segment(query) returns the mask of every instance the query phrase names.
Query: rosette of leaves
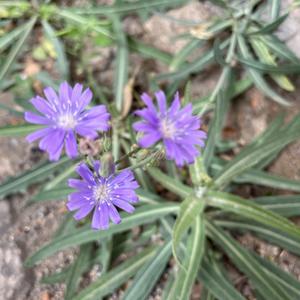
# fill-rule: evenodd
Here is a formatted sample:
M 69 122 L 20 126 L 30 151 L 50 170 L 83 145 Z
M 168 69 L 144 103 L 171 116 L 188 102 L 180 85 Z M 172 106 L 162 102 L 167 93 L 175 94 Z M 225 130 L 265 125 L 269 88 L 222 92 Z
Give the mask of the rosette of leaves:
M 215 88 L 212 93 L 197 103 L 203 113 L 213 106 L 224 84 L 229 80 L 230 75 L 233 71 L 236 76 L 247 76 L 256 87 L 272 100 L 283 105 L 291 104 L 272 87 L 276 85 L 288 92 L 292 92 L 295 88 L 288 76 L 300 73 L 300 62 L 296 55 L 277 37 L 276 32 L 292 10 L 296 9 L 296 5 L 291 5 L 283 11 L 281 1 L 222 1 L 209 1 L 220 7 L 220 13 L 208 20 L 195 25 L 185 20 L 175 20 L 183 23 L 188 28 L 187 33 L 180 37 L 187 40 L 186 46 L 181 49 L 171 60 L 169 64 L 170 72 L 158 75 L 155 79 L 159 82 L 167 81 L 171 83 L 169 89 L 172 94 L 183 81 L 217 63 L 221 69 L 221 73 Z
M 229 278 L 224 256 L 248 279 L 254 293 L 258 299 L 298 299 L 300 294 L 300 284 L 291 274 L 287 273 L 270 261 L 243 247 L 234 237 L 248 231 L 259 238 L 296 254 L 300 253 L 299 227 L 287 218 L 300 215 L 300 203 L 297 196 L 270 196 L 247 199 L 234 195 L 235 187 L 248 183 L 296 192 L 300 191 L 299 182 L 270 174 L 264 170 L 285 146 L 300 138 L 300 120 L 298 115 L 289 124 L 285 124 L 282 116 L 277 117 L 263 133 L 228 162 L 221 159 L 218 155 L 232 147 L 227 141 L 223 141 L 220 135 L 231 95 L 224 93 L 222 98 L 218 98 L 214 115 L 211 124 L 206 147 L 202 156 L 188 169 L 178 170 L 168 163 L 163 171 L 152 164 L 142 164 L 145 160 L 149 162 L 149 157 L 140 151 L 129 157 L 141 186 L 138 192 L 140 203 L 133 214 L 122 216 L 122 224 L 112 225 L 106 231 L 92 231 L 88 220 L 79 224 L 74 223 L 71 215 L 67 214 L 63 223 L 51 242 L 40 249 L 26 260 L 26 266 L 31 267 L 61 250 L 78 245 L 80 251 L 75 261 L 62 271 L 43 278 L 43 282 L 50 283 L 65 282 L 67 287 L 65 299 L 91 299 L 104 297 L 121 288 L 125 290 L 123 299 L 146 299 L 160 282 L 164 273 L 168 273 L 167 280 L 163 284 L 163 299 L 189 299 L 194 286 L 198 281 L 203 287 L 202 298 L 207 299 L 245 299 Z M 5 195 L 16 192 L 34 182 L 41 181 L 41 191 L 32 198 L 31 203 L 61 199 L 71 193 L 65 182 L 73 173 L 76 162 L 62 158 L 58 163 L 47 163 L 8 181 L 0 187 L 0 195 Z M 81 278 L 95 265 L 100 265 L 101 275 L 89 286 L 80 291 L 79 286 Z M 119 140 L 124 152 L 130 152 L 130 143 L 135 143 L 135 139 L 126 136 Z M 116 264 L 121 254 L 127 258 Z M 133 166 L 144 165 L 144 171 Z

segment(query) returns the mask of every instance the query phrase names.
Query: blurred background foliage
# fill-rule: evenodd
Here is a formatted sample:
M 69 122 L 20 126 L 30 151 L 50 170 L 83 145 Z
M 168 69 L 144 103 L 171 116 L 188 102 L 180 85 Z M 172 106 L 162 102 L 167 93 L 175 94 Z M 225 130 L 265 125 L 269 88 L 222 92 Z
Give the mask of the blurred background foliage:
M 28 107 L 28 99 L 48 85 L 55 87 L 62 81 L 81 82 L 93 89 L 95 102 L 107 104 L 113 116 L 111 141 L 114 158 L 118 160 L 121 154 L 128 153 L 137 141 L 131 130 L 133 108 L 142 106 L 138 95 L 143 91 L 153 92 L 162 87 L 170 98 L 179 89 L 185 103 L 193 102 L 194 112 L 205 120 L 209 136 L 203 155 L 191 167 L 178 170 L 170 162 L 147 166 L 145 170 L 135 169 L 136 175 L 142 187 L 139 191 L 141 203 L 134 214 L 124 217 L 123 222 L 106 231 L 94 232 L 84 223 L 76 224 L 69 213 L 52 241 L 26 260 L 26 265 L 30 267 L 53 254 L 68 247 L 79 246 L 80 252 L 76 260 L 62 271 L 43 278 L 44 283 L 64 282 L 66 286 L 65 299 L 101 299 L 121 287 L 132 278 L 121 298 L 131 300 L 147 299 L 166 270 L 168 275 L 164 283 L 162 299 L 189 299 L 197 281 L 202 285 L 201 299 L 237 300 L 246 298 L 230 278 L 228 265 L 233 266 L 248 279 L 254 299 L 300 299 L 300 283 L 290 274 L 282 270 L 272 262 L 243 247 L 234 237 L 245 232 L 250 232 L 260 238 L 298 255 L 300 254 L 300 229 L 287 218 L 300 215 L 300 202 L 297 195 L 268 195 L 248 200 L 236 195 L 235 191 L 242 185 L 251 184 L 296 192 L 300 191 L 300 182 L 268 173 L 266 168 L 273 162 L 284 147 L 300 137 L 300 120 L 298 115 L 286 125 L 282 114 L 275 118 L 265 131 L 236 154 L 233 150 L 237 146 L 236 141 L 223 138 L 222 131 L 231 106 L 231 100 L 254 86 L 271 100 L 283 106 L 292 104 L 283 96 L 296 90 L 292 78 L 300 72 L 299 58 L 274 33 L 299 4 L 296 0 L 283 11 L 279 0 L 224 1 L 220 0 L 209 1 L 218 7 L 218 14 L 206 21 L 197 22 L 169 17 L 167 10 L 184 5 L 191 1 L 164 0 L 144 1 L 115 1 L 110 4 L 101 5 L 89 0 L 81 6 L 67 1 L 31 1 L 0 1 L 0 90 L 12 92 L 17 107 L 11 108 L 2 103 L 0 108 L 20 117 Z M 42 162 L 32 169 L 6 181 L 0 187 L 0 195 L 4 197 L 39 182 L 39 188 L 28 204 L 65 198 L 70 192 L 65 180 L 74 174 L 76 163 L 65 158 L 56 163 Z M 184 41 L 186 46 L 171 54 L 138 37 L 138 26 L 154 14 L 161 15 L 186 29 L 175 38 Z M 199 98 L 191 97 L 191 85 L 196 74 L 205 74 L 213 65 L 218 71 L 218 79 L 212 91 Z M 21 120 L 17 125 L 0 127 L 0 136 L 21 136 L 35 130 L 36 126 L 23 124 Z M 79 292 L 79 280 L 95 264 L 101 264 L 101 275 L 90 285 Z M 161 64 L 162 73 L 144 64 L 132 64 L 132 55 L 145 58 L 151 66 L 152 61 Z M 133 16 L 139 20 L 132 31 L 126 29 L 126 19 Z M 131 164 L 142 164 L 145 158 L 141 155 L 130 159 Z M 109 83 L 101 74 L 108 69 L 114 70 L 107 75 L 113 78 Z M 128 258 L 120 262 L 121 253 L 128 253 Z M 228 162 L 222 155 L 230 153 L 231 158 Z M 103 55 L 109 55 L 107 60 L 98 59 Z M 114 49 L 107 53 L 102 49 Z M 137 235 L 132 229 L 138 228 Z

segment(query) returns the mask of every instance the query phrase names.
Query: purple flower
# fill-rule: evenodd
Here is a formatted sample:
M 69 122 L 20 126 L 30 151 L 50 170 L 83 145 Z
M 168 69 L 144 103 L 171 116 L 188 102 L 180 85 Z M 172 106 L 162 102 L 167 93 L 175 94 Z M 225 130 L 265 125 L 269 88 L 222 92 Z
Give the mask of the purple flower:
M 79 220 L 85 217 L 93 210 L 92 225 L 92 229 L 107 229 L 109 226 L 109 219 L 111 219 L 113 223 L 117 224 L 121 222 L 121 218 L 116 207 L 117 207 L 129 213 L 133 213 L 134 207 L 129 203 L 134 203 L 138 202 L 138 198 L 134 190 L 140 186 L 137 183 L 131 170 L 124 170 L 117 174 L 113 173 L 106 177 L 100 175 L 100 161 L 94 161 L 94 169 L 92 172 L 85 163 L 81 163 L 77 168 L 77 173 L 81 176 L 83 180 L 73 179 L 69 179 L 68 183 L 70 187 L 77 189 L 78 190 L 70 195 L 69 194 L 67 206 L 70 211 L 78 210 L 74 216 L 75 220 Z
M 66 153 L 71 159 L 78 155 L 76 138 L 76 134 L 93 139 L 98 136 L 97 131 L 107 131 L 109 127 L 108 121 L 110 116 L 104 105 L 95 106 L 90 109 L 86 109 L 92 98 L 92 93 L 89 88 L 83 91 L 83 86 L 77 83 L 73 89 L 66 81 L 60 85 L 58 96 L 52 87 L 45 88 L 44 92 L 46 99 L 39 96 L 35 97 L 30 101 L 37 110 L 42 115 L 31 112 L 25 112 L 25 120 L 30 123 L 44 125 L 44 127 L 27 136 L 27 139 L 30 143 L 40 138 L 39 148 L 49 153 L 50 159 L 54 161 L 58 160 L 65 144 Z
M 155 107 L 151 98 L 148 94 L 144 93 L 141 97 L 147 108 L 136 111 L 137 115 L 143 118 L 143 120 L 132 124 L 135 130 L 143 133 L 143 137 L 138 141 L 140 146 L 144 148 L 150 147 L 162 139 L 165 149 L 167 159 L 174 160 L 178 166 L 182 166 L 186 163 L 190 164 L 194 162 L 195 158 L 200 154 L 197 146 L 204 147 L 204 140 L 207 136 L 205 132 L 200 129 L 201 122 L 199 117 L 192 115 L 192 105 L 189 104 L 182 108 L 180 108 L 180 100 L 179 95 L 177 92 L 172 103 L 169 108 L 167 106 L 166 97 L 163 91 L 159 91 L 155 93 L 158 105 L 158 111 Z

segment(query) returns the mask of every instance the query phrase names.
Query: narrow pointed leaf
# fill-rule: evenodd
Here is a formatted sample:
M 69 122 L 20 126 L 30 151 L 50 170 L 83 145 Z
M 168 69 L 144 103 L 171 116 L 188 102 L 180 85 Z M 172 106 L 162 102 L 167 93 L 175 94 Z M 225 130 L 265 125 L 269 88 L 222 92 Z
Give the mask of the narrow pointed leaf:
M 204 219 L 202 216 L 198 215 L 194 222 L 190 236 L 188 239 L 187 251 L 188 255 L 185 255 L 184 268 L 180 268 L 175 277 L 175 281 L 171 290 L 168 300 L 174 300 L 172 299 L 182 300 L 186 300 L 190 298 L 191 293 L 200 265 L 204 253 L 205 245 L 205 230 Z
M 69 158 L 65 157 L 56 163 L 51 162 L 47 162 L 40 165 L 29 171 L 24 172 L 24 173 L 17 177 L 9 179 L 0 186 L 0 196 L 4 196 L 10 193 L 19 191 L 25 188 L 30 184 L 34 182 L 38 182 L 45 179 L 45 178 L 50 177 L 53 173 L 61 168 L 66 167 L 69 163 Z
M 171 246 L 171 242 L 166 242 L 163 246 L 158 248 L 156 253 L 152 259 L 150 259 L 148 263 L 143 266 L 139 273 L 137 273 L 130 287 L 126 290 L 125 295 L 121 298 L 124 300 L 130 300 L 135 299 L 144 300 L 148 299 L 149 295 L 159 279 L 163 272 L 172 253 Z
M 91 229 L 89 224 L 83 228 L 77 230 L 71 234 L 67 236 L 59 237 L 55 239 L 50 243 L 39 250 L 32 256 L 27 259 L 25 263 L 28 267 L 32 266 L 40 261 L 45 258 L 61 250 L 65 249 L 69 247 L 83 244 L 88 242 L 100 240 L 100 239 L 111 236 L 111 235 L 129 230 L 136 226 L 144 224 L 148 224 L 169 214 L 177 213 L 179 209 L 178 205 L 168 205 L 164 204 L 154 205 L 145 205 L 141 207 L 136 209 L 132 215 L 125 214 L 127 215 L 122 214 L 123 218 L 121 224 L 111 224 L 109 229 L 104 231 L 95 231 Z
M 2 81 L 5 77 L 9 71 L 11 67 L 21 50 L 33 27 L 36 21 L 36 17 L 32 17 L 30 21 L 25 25 L 25 28 L 23 33 L 12 49 L 10 51 L 7 57 L 5 58 L 4 63 L 1 67 L 0 72 L 0 81 Z
M 212 206 L 217 207 L 225 211 L 229 211 L 241 216 L 245 217 L 249 219 L 268 226 L 275 229 L 285 232 L 291 236 L 298 238 L 300 234 L 300 228 L 291 222 L 287 219 L 273 212 L 267 210 L 258 205 L 250 200 L 248 201 L 240 197 L 225 193 L 212 191 L 209 191 L 205 200 L 207 204 Z
M 130 278 L 146 263 L 154 256 L 156 249 L 155 247 L 150 247 L 129 259 L 120 265 L 106 273 L 93 283 L 89 286 L 83 290 L 76 296 L 71 300 L 90 300 L 104 296 L 114 292 L 114 290 L 124 283 Z
M 210 261 L 206 257 L 202 262 L 198 277 L 203 285 L 213 294 L 216 298 L 224 300 L 245 300 L 245 298 L 237 291 L 229 280 L 221 274 L 214 269 Z
M 260 267 L 260 263 L 258 263 L 254 257 L 236 241 L 232 238 L 219 227 L 209 222 L 206 222 L 206 226 L 210 235 L 214 242 L 220 246 L 230 258 L 239 270 L 246 274 L 255 285 L 258 289 L 267 299 L 280 300 L 289 300 L 288 296 L 277 284 L 269 275 L 265 270 Z

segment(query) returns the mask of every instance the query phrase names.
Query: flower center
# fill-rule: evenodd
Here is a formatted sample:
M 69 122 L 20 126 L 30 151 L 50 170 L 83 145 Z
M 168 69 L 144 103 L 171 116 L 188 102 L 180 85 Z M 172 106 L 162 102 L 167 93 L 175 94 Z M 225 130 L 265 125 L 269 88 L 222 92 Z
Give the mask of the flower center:
M 166 119 L 162 119 L 160 123 L 160 129 L 162 134 L 164 138 L 170 138 L 174 137 L 175 133 L 176 133 L 176 129 L 174 123 L 169 120 L 170 119 L 164 118 Z
M 99 202 L 103 202 L 108 200 L 109 198 L 109 190 L 106 184 L 100 184 L 96 186 L 95 186 L 93 191 L 93 195 L 96 201 Z
M 60 115 L 57 122 L 59 127 L 63 128 L 64 129 L 72 129 L 76 126 L 77 122 L 75 118 L 74 118 L 72 114 L 63 114 L 65 115 Z

